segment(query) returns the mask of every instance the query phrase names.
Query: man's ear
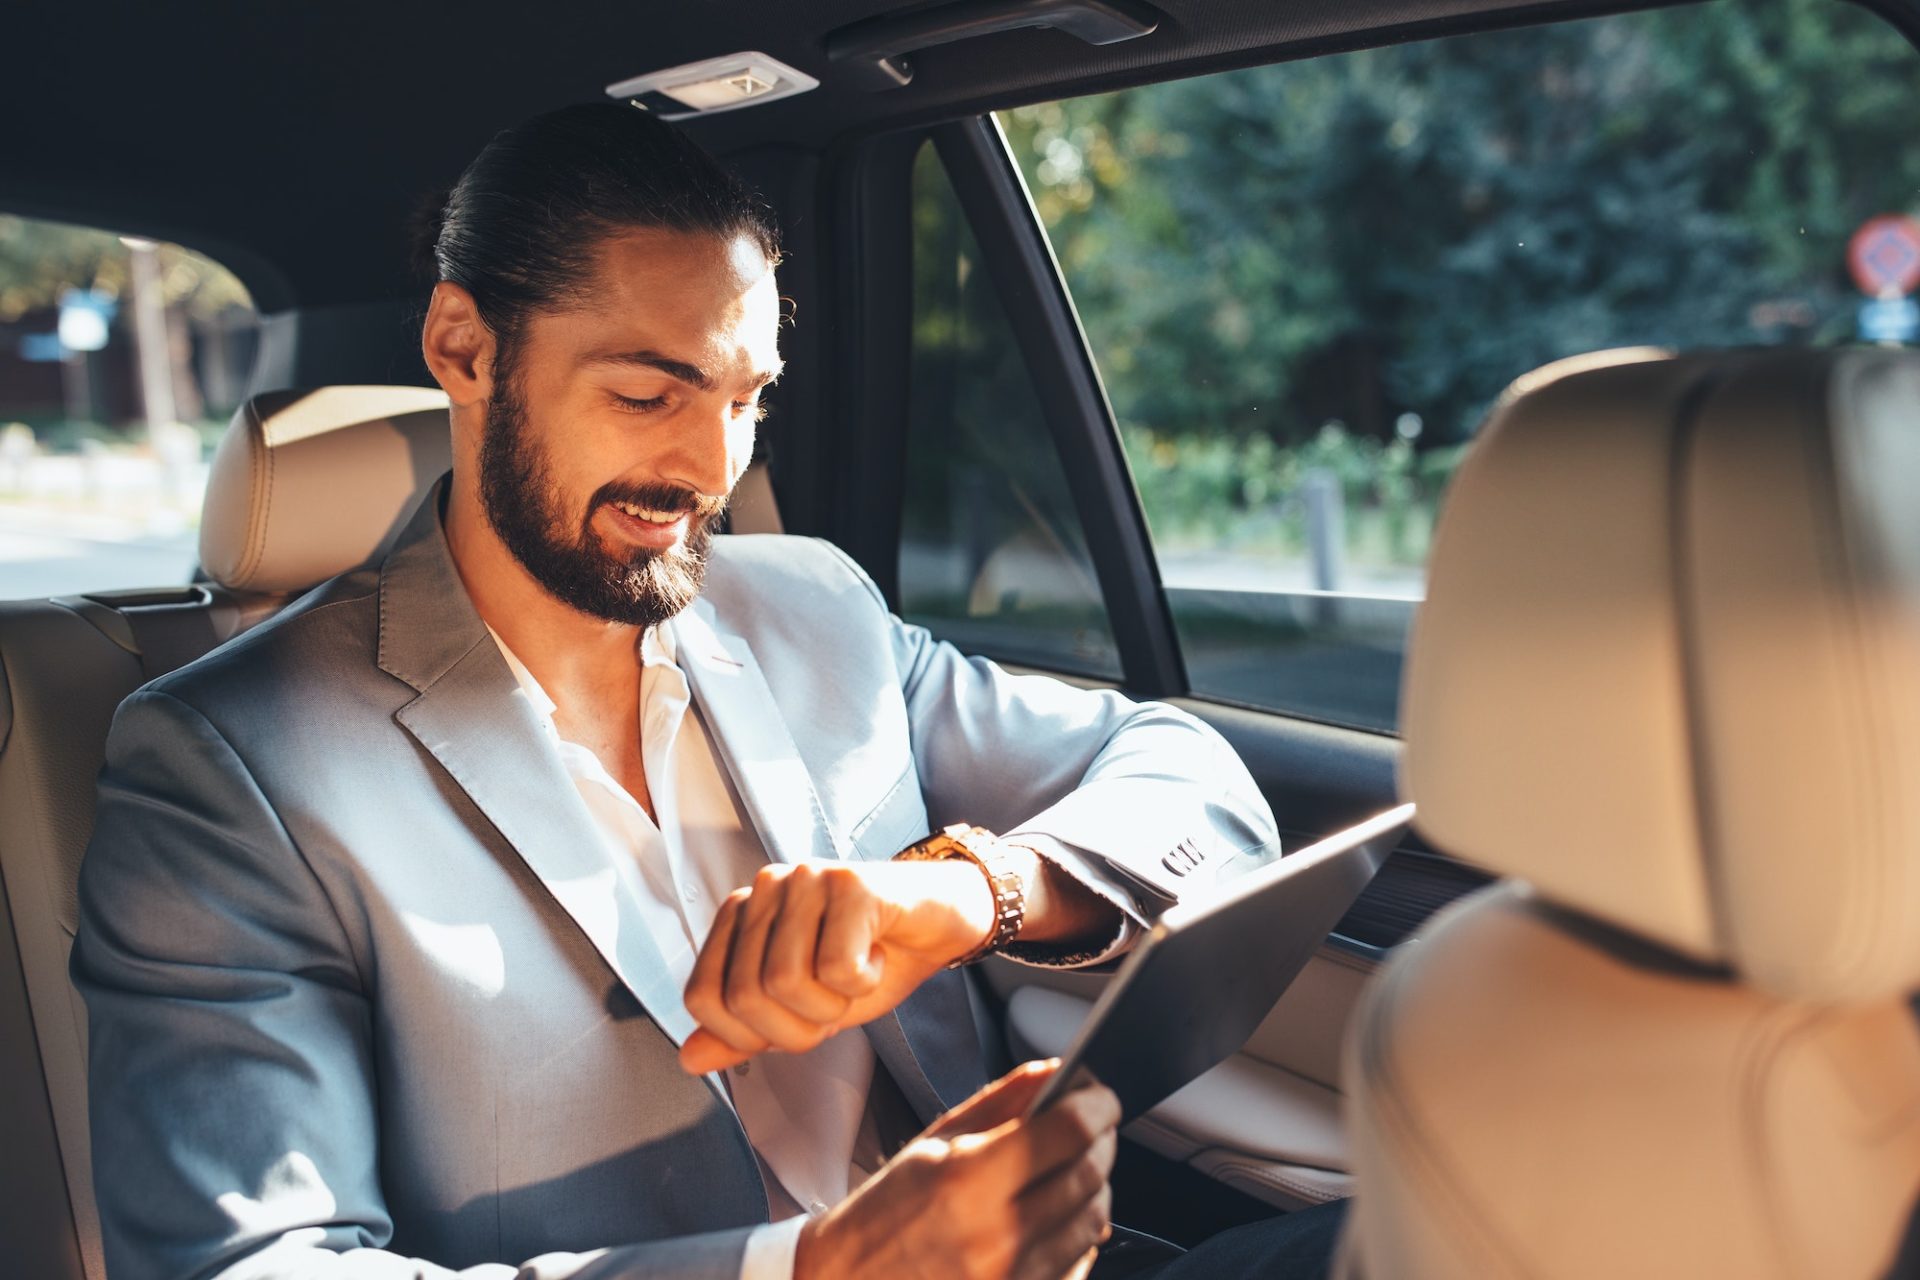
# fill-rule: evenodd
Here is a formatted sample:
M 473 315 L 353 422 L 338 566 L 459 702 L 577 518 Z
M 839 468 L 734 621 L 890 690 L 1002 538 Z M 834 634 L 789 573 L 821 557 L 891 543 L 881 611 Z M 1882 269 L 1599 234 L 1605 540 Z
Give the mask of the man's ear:
M 454 405 L 462 406 L 489 399 L 492 391 L 492 373 L 496 351 L 495 337 L 484 322 L 470 293 L 458 284 L 443 281 L 435 284 L 422 333 L 422 353 L 428 368 Z

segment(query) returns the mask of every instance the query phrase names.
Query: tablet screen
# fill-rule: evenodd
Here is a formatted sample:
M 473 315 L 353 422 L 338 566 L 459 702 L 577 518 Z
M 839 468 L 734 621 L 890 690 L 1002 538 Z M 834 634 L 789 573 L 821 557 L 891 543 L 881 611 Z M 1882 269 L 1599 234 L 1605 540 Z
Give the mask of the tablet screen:
M 1241 1048 L 1373 877 L 1410 822 L 1414 807 L 1406 804 L 1286 856 L 1197 899 L 1186 899 L 1167 911 L 1126 958 L 1063 1057 L 1062 1068 L 1032 1104 L 1029 1114 L 1037 1113 L 1067 1091 L 1083 1069 L 1116 1092 L 1129 1122 Z

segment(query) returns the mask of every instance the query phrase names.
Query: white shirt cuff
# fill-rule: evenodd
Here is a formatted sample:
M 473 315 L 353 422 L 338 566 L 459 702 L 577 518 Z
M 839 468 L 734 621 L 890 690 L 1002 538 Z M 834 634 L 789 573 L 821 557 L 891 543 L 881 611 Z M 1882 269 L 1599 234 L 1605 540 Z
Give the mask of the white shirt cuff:
M 805 1215 L 801 1215 L 756 1228 L 747 1239 L 741 1266 L 740 1280 L 792 1280 L 798 1240 L 802 1230 L 809 1220 Z
M 1052 836 L 1017 832 L 1000 838 L 1006 843 L 1029 849 L 1049 864 L 1066 873 L 1074 881 L 1116 909 L 1120 919 L 1115 933 L 1103 943 L 1074 953 L 1037 945 L 1014 945 L 1000 950 L 999 955 L 1035 967 L 1067 969 L 1086 968 L 1107 964 L 1130 949 L 1146 925 L 1138 904 L 1114 883 L 1096 871 L 1091 860 Z

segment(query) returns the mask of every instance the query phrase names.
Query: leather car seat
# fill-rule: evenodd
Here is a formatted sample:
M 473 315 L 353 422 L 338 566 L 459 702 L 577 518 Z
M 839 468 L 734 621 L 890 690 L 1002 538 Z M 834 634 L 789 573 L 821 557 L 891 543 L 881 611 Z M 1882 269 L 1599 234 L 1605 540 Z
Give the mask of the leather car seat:
M 1670 356 L 1641 350 L 1563 362 L 1522 380 L 1501 402 L 1454 483 L 1439 528 L 1404 685 L 1402 787 L 1436 846 L 1511 878 L 1451 907 L 1392 959 L 1351 1024 L 1345 1060 L 1357 1187 L 1343 1267 L 1370 1280 L 1865 1279 L 1887 1275 L 1920 1192 L 1920 1034 L 1908 999 L 1920 985 L 1920 352 L 1853 349 Z
M 200 556 L 211 583 L 0 604 L 0 899 L 0 1252 L 0 1274 L 44 1280 L 104 1280 L 93 1199 L 86 1109 L 85 1010 L 67 978 L 67 958 L 75 928 L 78 867 L 92 828 L 95 784 L 113 711 L 128 693 L 270 615 L 307 587 L 381 554 L 422 494 L 451 465 L 446 400 L 440 391 L 403 387 L 334 387 L 263 394 L 240 409 L 216 453 L 203 510 Z

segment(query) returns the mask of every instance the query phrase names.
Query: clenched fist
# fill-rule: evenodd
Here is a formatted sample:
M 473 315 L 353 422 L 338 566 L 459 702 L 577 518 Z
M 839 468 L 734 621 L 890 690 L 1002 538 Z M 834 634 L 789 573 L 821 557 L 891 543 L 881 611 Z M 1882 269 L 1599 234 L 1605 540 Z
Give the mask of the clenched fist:
M 682 1067 L 695 1074 L 724 1070 L 770 1048 L 791 1053 L 805 1052 L 842 1029 L 863 1024 L 893 1009 L 934 973 L 979 946 L 995 927 L 995 906 L 987 878 L 970 862 L 850 863 L 775 865 L 761 869 L 750 886 L 734 892 L 724 903 L 699 954 L 685 994 L 685 1006 L 700 1025 L 680 1050 Z

